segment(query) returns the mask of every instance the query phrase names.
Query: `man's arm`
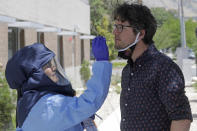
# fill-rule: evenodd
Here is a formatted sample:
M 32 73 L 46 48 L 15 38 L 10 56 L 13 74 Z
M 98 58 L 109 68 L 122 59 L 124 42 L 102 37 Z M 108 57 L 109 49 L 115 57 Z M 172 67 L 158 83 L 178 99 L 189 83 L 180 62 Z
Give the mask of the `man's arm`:
M 165 63 L 162 69 L 159 79 L 159 90 L 158 90 L 160 98 L 163 104 L 165 105 L 166 111 L 168 114 L 169 119 L 172 120 L 171 127 L 171 131 L 189 131 L 190 125 L 193 119 L 191 109 L 188 98 L 185 93 L 185 88 L 184 77 L 179 67 L 175 64 L 171 62 L 169 63 Z
M 170 131 L 189 131 L 191 123 L 191 120 L 183 119 L 185 120 L 173 120 L 171 124 L 171 128 Z

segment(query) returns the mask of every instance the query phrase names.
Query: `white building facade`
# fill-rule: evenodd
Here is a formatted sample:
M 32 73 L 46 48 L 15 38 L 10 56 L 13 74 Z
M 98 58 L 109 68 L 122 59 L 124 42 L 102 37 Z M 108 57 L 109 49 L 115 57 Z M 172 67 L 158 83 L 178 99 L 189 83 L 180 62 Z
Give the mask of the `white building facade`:
M 69 68 L 75 66 L 80 66 L 83 60 L 90 60 L 90 39 L 93 38 L 90 34 L 90 8 L 88 0 L 0 0 L 0 62 L 3 66 L 5 68 L 7 62 L 10 57 L 12 57 L 15 52 L 24 46 L 38 42 L 45 44 L 47 47 L 55 52 L 60 62 L 64 69 Z

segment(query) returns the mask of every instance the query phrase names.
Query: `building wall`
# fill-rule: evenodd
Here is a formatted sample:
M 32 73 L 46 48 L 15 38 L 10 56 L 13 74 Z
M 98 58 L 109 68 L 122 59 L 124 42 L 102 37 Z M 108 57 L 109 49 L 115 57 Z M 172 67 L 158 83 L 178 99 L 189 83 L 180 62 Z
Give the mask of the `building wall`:
M 74 54 L 75 61 L 74 65 L 77 66 L 79 66 L 81 63 L 81 41 L 79 37 L 80 36 L 75 36 L 74 39 L 74 44 L 75 42 L 74 47 L 74 52 L 75 56 Z
M 24 37 L 25 45 L 30 45 L 37 42 L 37 33 L 35 29 L 27 28 L 25 29 L 24 30 L 24 35 L 25 39 Z
M 84 39 L 84 60 L 89 61 L 90 59 L 90 40 L 88 39 Z
M 3 66 L 3 68 L 5 68 L 8 58 L 8 25 L 5 23 L 1 23 L 0 21 L 0 62 Z
M 64 63 L 65 69 L 67 67 L 71 67 L 73 65 L 72 62 L 74 58 L 72 55 L 74 55 L 72 45 L 72 36 L 63 36 L 63 49 L 64 55 L 63 53 L 64 57 Z
M 16 22 L 23 21 L 32 22 L 42 24 L 47 27 L 47 26 L 51 26 L 56 28 L 60 28 L 61 30 L 74 31 L 78 32 L 79 34 L 90 35 L 90 7 L 87 0 L 49 0 L 51 1 L 45 0 L 0 0 L 1 4 L 0 5 L 0 15 L 4 15 L 12 18 L 16 18 Z M 13 51 L 13 53 L 9 53 L 11 55 L 8 55 L 8 36 L 10 37 L 10 33 L 8 34 L 8 23 L 0 23 L 0 63 L 7 64 L 8 56 L 11 57 L 14 53 L 14 52 L 23 47 L 37 42 L 37 36 L 36 27 L 28 26 L 17 26 L 9 25 L 9 28 L 15 28 L 17 31 L 16 35 L 18 35 L 16 39 L 11 39 L 11 45 L 16 42 L 16 47 L 12 51 L 9 47 L 9 52 Z M 63 36 L 63 45 L 60 46 L 64 49 L 60 51 L 63 53 L 63 62 L 64 68 L 74 66 L 80 66 L 83 57 L 84 59 L 89 60 L 89 45 L 87 44 L 89 40 L 86 40 L 83 42 L 84 48 L 82 53 L 81 49 L 81 41 L 78 36 L 72 37 L 74 36 Z M 56 54 L 58 54 L 58 38 L 57 33 L 45 32 L 40 35 L 39 40 L 43 43 Z M 70 37 L 75 39 L 70 41 Z
M 0 0 L 0 15 L 3 15 L 12 17 L 23 20 L 35 22 L 42 24 L 61 28 L 73 31 L 75 27 L 77 31 L 78 32 L 86 34 L 90 34 L 90 6 L 86 3 L 80 0 L 28 0 Z
M 49 32 L 45 32 L 44 35 L 44 44 L 51 50 L 56 54 L 57 54 L 57 33 Z

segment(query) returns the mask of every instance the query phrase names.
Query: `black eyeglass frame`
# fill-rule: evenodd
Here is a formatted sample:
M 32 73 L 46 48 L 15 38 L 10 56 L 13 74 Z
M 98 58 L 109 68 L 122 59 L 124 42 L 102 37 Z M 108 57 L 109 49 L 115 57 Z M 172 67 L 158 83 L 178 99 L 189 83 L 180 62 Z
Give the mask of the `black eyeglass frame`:
M 114 23 L 113 29 L 116 30 L 117 30 L 117 32 L 121 33 L 123 31 L 124 27 L 133 27 L 129 25 L 115 24 Z

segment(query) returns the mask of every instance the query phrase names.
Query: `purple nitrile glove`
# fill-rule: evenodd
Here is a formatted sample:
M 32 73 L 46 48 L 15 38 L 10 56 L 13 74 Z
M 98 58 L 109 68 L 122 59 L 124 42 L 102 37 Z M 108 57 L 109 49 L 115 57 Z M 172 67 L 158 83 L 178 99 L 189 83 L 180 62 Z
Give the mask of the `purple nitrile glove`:
M 98 61 L 104 61 L 109 60 L 109 56 L 108 47 L 106 44 L 106 40 L 105 38 L 101 36 L 97 36 L 97 37 L 93 39 L 92 44 L 92 51 L 97 62 Z

